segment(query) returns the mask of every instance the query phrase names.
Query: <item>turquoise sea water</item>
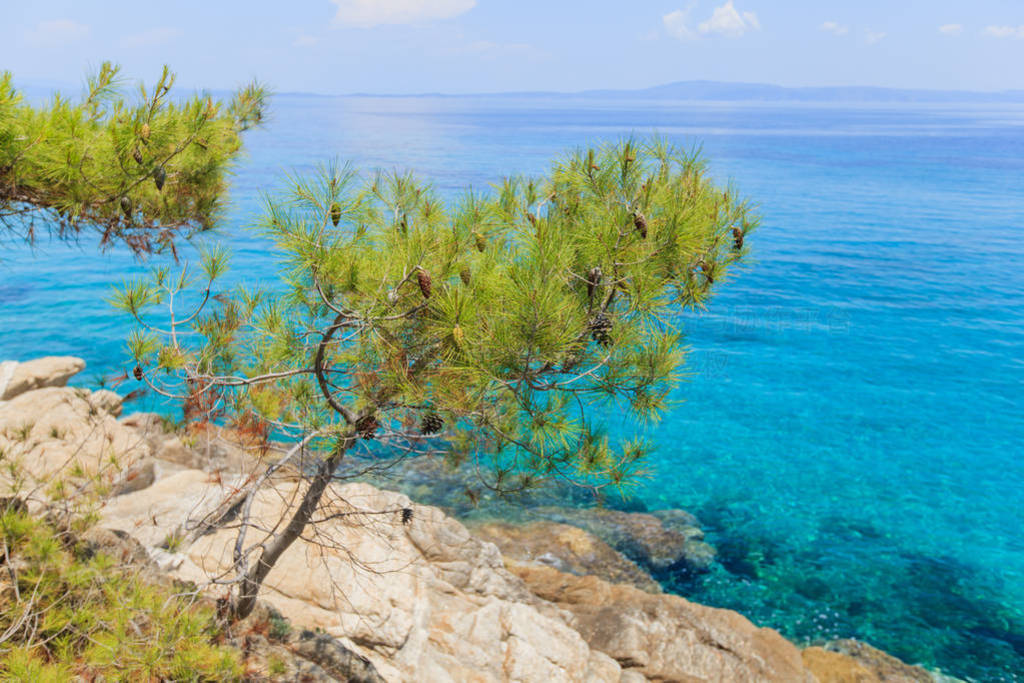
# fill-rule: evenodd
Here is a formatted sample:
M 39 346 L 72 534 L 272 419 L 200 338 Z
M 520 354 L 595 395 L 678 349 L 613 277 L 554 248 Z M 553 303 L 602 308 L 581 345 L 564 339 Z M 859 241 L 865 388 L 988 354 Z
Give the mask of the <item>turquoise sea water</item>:
M 265 246 L 244 230 L 257 208 L 257 192 L 275 187 L 283 170 L 304 170 L 333 157 L 352 160 L 362 168 L 408 166 L 446 192 L 485 187 L 508 172 L 540 173 L 551 157 L 574 145 L 655 131 L 685 145 L 702 144 L 714 174 L 756 200 L 765 220 L 751 241 L 756 261 L 722 290 L 707 313 L 686 320 L 693 378 L 678 393 L 683 403 L 651 432 L 661 447 L 653 462 L 657 474 L 639 490 L 639 505 L 684 507 L 700 516 L 720 552 L 720 565 L 705 577 L 660 576 L 665 585 L 698 601 L 734 608 L 797 639 L 859 637 L 905 658 L 978 680 L 1018 680 L 1024 670 L 1024 133 L 1024 106 L 722 104 L 561 98 L 333 98 L 282 96 L 275 99 L 271 124 L 247 138 L 249 155 L 238 170 L 232 214 L 223 236 L 235 248 L 235 277 L 271 283 L 275 265 Z M 110 284 L 139 267 L 122 251 L 98 255 L 92 241 L 76 246 L 0 247 L 0 359 L 71 353 L 90 362 L 82 383 L 122 368 L 125 325 L 102 302 Z

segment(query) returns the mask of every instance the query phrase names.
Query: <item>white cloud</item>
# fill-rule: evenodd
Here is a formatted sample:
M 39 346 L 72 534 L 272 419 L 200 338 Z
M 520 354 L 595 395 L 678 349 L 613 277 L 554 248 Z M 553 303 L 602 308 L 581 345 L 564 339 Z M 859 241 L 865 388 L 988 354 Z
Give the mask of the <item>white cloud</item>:
M 688 27 L 689 14 L 693 6 L 692 4 L 684 9 L 678 9 L 663 16 L 662 21 L 663 25 L 670 36 L 680 40 L 688 40 L 696 38 L 696 34 Z
M 938 27 L 938 31 L 943 34 L 952 36 L 961 34 L 963 30 L 963 26 L 960 24 L 946 24 Z
M 679 40 L 691 40 L 696 38 L 700 35 L 717 34 L 729 37 L 740 37 L 749 31 L 762 29 L 756 13 L 745 11 L 741 12 L 736 9 L 732 0 L 728 0 L 725 4 L 714 9 L 709 19 L 700 23 L 695 30 L 690 27 L 688 19 L 695 3 L 691 3 L 685 9 L 678 9 L 663 16 L 662 21 L 664 28 L 669 35 Z
M 876 44 L 883 40 L 888 34 L 884 32 L 880 32 L 868 31 L 865 35 L 865 39 L 867 44 L 871 45 Z
M 1010 37 L 1020 39 L 1024 39 L 1024 25 L 1015 27 L 1006 25 L 1000 26 L 991 25 L 985 28 L 984 33 L 992 37 L 1001 38 L 1006 38 Z
M 755 12 L 738 12 L 734 6 L 733 0 L 729 0 L 723 5 L 715 9 L 709 19 L 698 26 L 698 31 L 702 34 L 718 34 L 730 37 L 740 37 L 750 30 L 760 30 L 760 24 Z
M 832 33 L 838 36 L 844 35 L 848 33 L 849 28 L 834 21 L 826 21 L 819 26 L 819 30 Z
M 158 46 L 166 44 L 181 34 L 177 29 L 166 27 L 162 27 L 127 36 L 120 41 L 121 46 L 127 48 L 134 48 Z
M 363 28 L 367 28 L 387 24 L 406 24 L 455 17 L 473 8 L 476 4 L 476 0 L 331 0 L 338 7 L 335 19 L 336 23 Z
M 86 37 L 90 31 L 88 26 L 66 19 L 60 19 L 40 22 L 35 28 L 28 32 L 26 37 L 30 43 L 41 46 L 56 46 L 76 42 Z

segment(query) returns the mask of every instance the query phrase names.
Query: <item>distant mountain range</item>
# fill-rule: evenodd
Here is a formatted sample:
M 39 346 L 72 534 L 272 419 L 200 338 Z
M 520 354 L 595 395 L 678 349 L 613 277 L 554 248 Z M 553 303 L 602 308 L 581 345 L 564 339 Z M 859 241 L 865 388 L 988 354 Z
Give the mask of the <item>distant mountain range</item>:
M 783 102 L 914 103 L 944 102 L 979 103 L 1024 103 L 1024 90 L 1011 90 L 991 92 L 974 91 L 909 89 L 874 87 L 787 87 L 767 84 L 699 81 L 676 82 L 642 89 L 628 90 L 603 89 L 574 92 L 530 92 L 446 94 L 440 93 L 400 94 L 354 93 L 347 96 L 404 97 L 517 97 L 538 96 L 564 98 L 675 100 L 704 101 Z
M 683 81 L 637 90 L 592 90 L 579 93 L 583 97 L 602 97 L 606 98 L 637 97 L 648 99 L 710 100 L 725 101 L 794 101 L 817 102 L 1024 102 L 1024 90 L 989 92 L 942 90 L 899 89 L 875 87 L 788 87 L 751 83 L 733 83 L 706 81 Z
M 349 97 L 441 97 L 448 98 L 471 97 L 541 97 L 587 99 L 625 99 L 748 102 L 893 103 L 1024 103 L 1024 90 L 984 91 L 937 90 L 842 86 L 834 87 L 787 87 L 767 84 L 724 82 L 696 80 L 676 82 L 642 89 L 626 90 L 603 89 L 574 92 L 547 92 L 469 93 L 452 94 L 440 93 L 392 94 L 372 93 L 355 93 L 343 95 Z M 46 98 L 56 90 L 75 97 L 83 87 L 38 80 L 20 85 L 19 89 L 31 98 L 38 101 Z M 306 92 L 282 92 L 278 94 L 326 97 L 333 96 Z M 227 94 L 215 89 L 213 95 Z

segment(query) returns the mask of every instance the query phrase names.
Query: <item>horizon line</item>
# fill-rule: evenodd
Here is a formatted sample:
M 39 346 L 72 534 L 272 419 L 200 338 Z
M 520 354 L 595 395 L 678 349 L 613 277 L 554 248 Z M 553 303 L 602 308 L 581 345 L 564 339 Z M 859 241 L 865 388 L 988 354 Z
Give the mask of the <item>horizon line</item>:
M 851 94 L 855 93 L 885 95 L 914 95 L 951 97 L 964 96 L 973 98 L 984 97 L 1024 97 L 1024 89 L 977 90 L 965 89 L 949 89 L 868 85 L 819 85 L 787 86 L 770 83 L 750 81 L 721 81 L 702 79 L 691 79 L 633 88 L 591 88 L 579 90 L 525 90 L 477 91 L 368 92 L 364 91 L 329 93 L 301 90 L 288 90 L 272 91 L 272 95 L 322 97 L 326 98 L 367 97 L 396 98 L 445 97 L 449 98 L 472 97 L 546 96 L 583 97 L 648 94 L 686 86 L 743 89 L 761 89 L 763 94 L 773 93 L 777 95 L 794 94 Z M 50 88 L 52 92 L 59 92 L 62 88 L 79 87 L 67 82 L 45 79 L 27 79 L 16 88 L 21 89 L 27 87 L 35 89 Z M 213 93 L 233 91 L 227 88 L 207 88 L 182 86 L 182 89 Z

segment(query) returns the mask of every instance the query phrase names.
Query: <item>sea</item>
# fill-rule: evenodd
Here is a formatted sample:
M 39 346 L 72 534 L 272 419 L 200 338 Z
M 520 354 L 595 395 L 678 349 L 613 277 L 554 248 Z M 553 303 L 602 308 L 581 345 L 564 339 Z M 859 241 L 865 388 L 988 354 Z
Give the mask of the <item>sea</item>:
M 536 95 L 452 97 L 329 97 L 283 94 L 273 98 L 269 124 L 246 135 L 246 153 L 235 170 L 229 215 L 217 234 L 234 252 L 233 276 L 236 281 L 273 287 L 278 267 L 273 251 L 253 231 L 261 193 L 281 188 L 286 173 L 302 174 L 329 160 L 351 161 L 358 169 L 410 169 L 451 198 L 470 186 L 484 191 L 507 174 L 537 175 L 572 147 L 657 134 L 685 148 L 701 148 L 713 176 L 752 199 L 763 220 L 749 239 L 752 261 L 720 289 L 707 310 L 682 319 L 690 355 L 687 375 L 671 411 L 647 432 L 658 447 L 650 462 L 652 474 L 633 491 L 637 509 L 682 508 L 697 514 L 719 559 L 706 576 L 657 576 L 666 588 L 698 602 L 730 608 L 803 644 L 837 638 L 859 638 L 911 662 L 971 681 L 1024 680 L 1024 104 L 724 102 Z M 127 368 L 124 340 L 130 325 L 105 303 L 113 285 L 148 268 L 121 248 L 101 253 L 91 236 L 73 244 L 0 242 L 0 360 L 59 354 L 84 356 L 89 367 L 75 382 L 90 386 Z

